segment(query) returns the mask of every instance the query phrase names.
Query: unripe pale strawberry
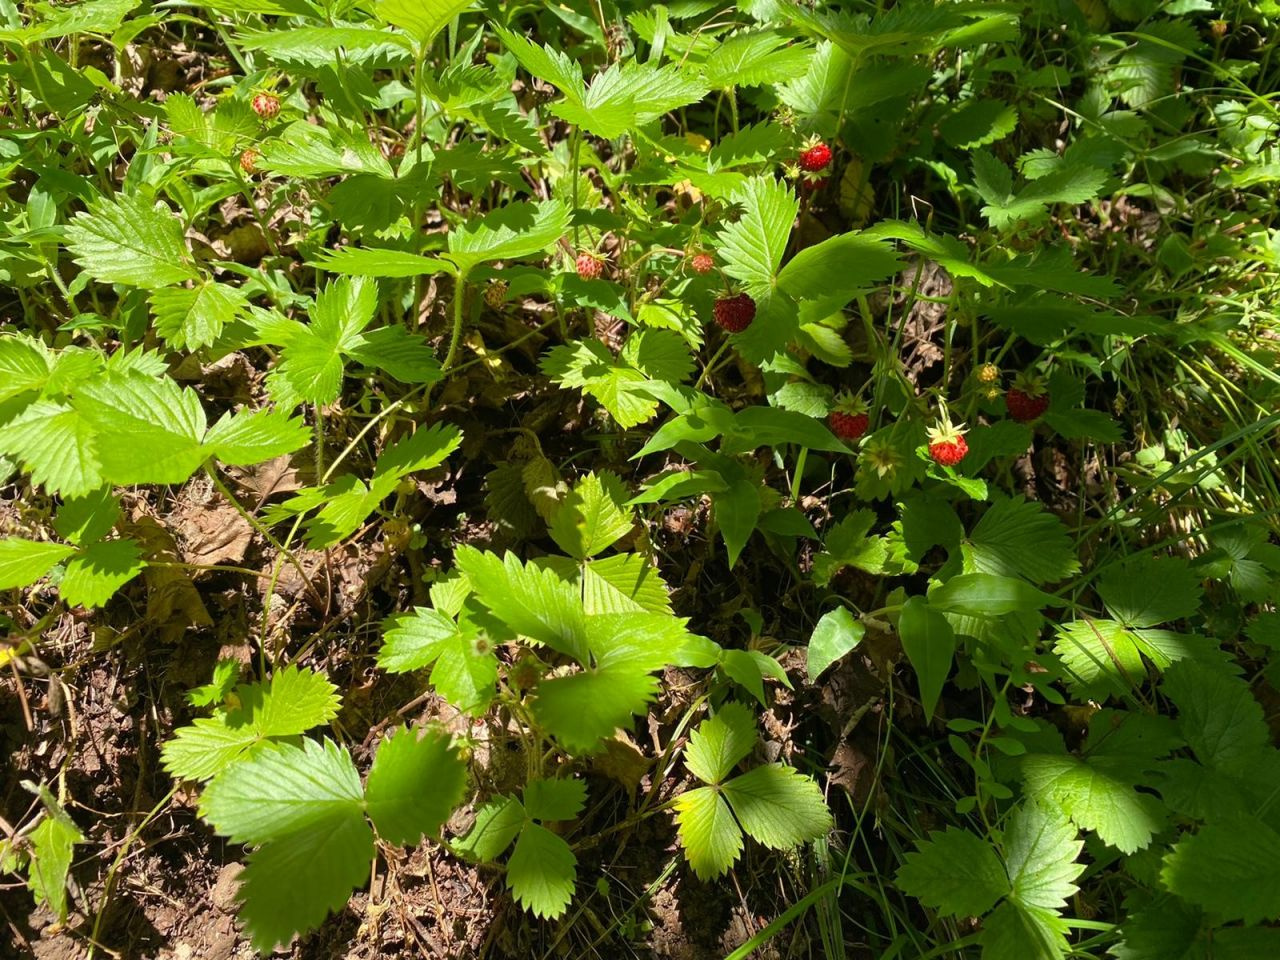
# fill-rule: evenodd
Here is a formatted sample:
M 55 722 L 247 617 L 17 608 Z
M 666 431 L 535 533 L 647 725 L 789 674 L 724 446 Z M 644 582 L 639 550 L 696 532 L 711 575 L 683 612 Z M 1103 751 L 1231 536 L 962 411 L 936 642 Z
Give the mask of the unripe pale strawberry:
M 689 260 L 690 267 L 696 274 L 703 275 L 709 274 L 715 267 L 714 259 L 710 253 L 704 252 L 700 252 L 693 255 Z
M 601 276 L 603 269 L 603 262 L 601 258 L 591 252 L 583 251 L 578 254 L 575 261 L 575 265 L 578 276 L 585 280 L 594 280 Z
M 272 120 L 279 114 L 281 106 L 279 97 L 271 93 L 259 92 L 251 99 L 251 108 L 261 118 L 268 121 Z

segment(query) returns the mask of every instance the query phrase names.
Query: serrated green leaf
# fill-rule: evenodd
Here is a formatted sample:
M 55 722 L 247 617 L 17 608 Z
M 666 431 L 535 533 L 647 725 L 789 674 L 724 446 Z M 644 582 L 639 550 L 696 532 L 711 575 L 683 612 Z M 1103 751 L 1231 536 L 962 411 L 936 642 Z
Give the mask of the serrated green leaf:
M 54 566 L 74 553 L 74 548 L 63 544 L 33 541 L 17 538 L 0 538 L 0 590 L 25 587 L 45 576 Z
M 854 233 L 847 233 L 833 237 L 802 250 L 783 267 L 777 278 L 778 287 L 799 300 L 849 299 L 857 291 L 868 288 L 874 283 L 894 275 L 902 268 L 903 262 L 894 249 L 882 240 Z
M 104 605 L 116 591 L 145 568 L 140 545 L 132 540 L 122 539 L 110 541 L 100 541 L 83 548 L 67 562 L 65 572 L 59 584 L 59 594 L 68 605 L 91 609 Z
M 83 384 L 76 393 L 74 407 L 99 438 L 94 447 L 104 480 L 120 485 L 155 483 L 183 483 L 202 464 L 207 455 L 202 443 L 206 430 L 206 419 L 197 394 L 167 377 L 155 378 L 135 373 L 109 373 Z
M 0 402 L 24 393 L 41 390 L 48 380 L 53 367 L 52 355 L 42 341 L 22 335 L 0 336 Z
M 305 422 L 282 410 L 242 410 L 235 413 L 224 414 L 209 430 L 205 438 L 205 445 L 209 453 L 222 463 L 230 465 L 250 465 L 264 462 L 300 449 L 310 441 L 311 433 Z
M 641 554 L 616 554 L 608 557 L 594 559 L 581 564 L 581 578 L 584 609 L 588 615 L 599 614 L 637 612 L 671 613 L 671 606 L 667 586 L 655 565 Z
M 1027 908 L 1013 901 L 1006 901 L 984 920 L 981 941 L 983 947 L 982 960 L 1060 960 L 1065 954 L 1068 945 L 1066 937 L 1068 925 L 1052 911 L 1038 908 Z
M 198 718 L 189 726 L 180 728 L 162 750 L 162 765 L 178 779 L 200 780 L 210 778 L 268 739 L 295 736 L 337 717 L 339 698 L 334 687 L 323 675 L 291 666 L 273 674 L 269 684 L 251 684 L 238 686 L 232 696 L 237 707 L 220 711 L 211 717 Z
M 1188 661 L 1169 667 L 1160 690 L 1178 707 L 1178 730 L 1200 762 L 1209 768 L 1229 773 L 1250 773 L 1255 758 L 1271 741 L 1263 710 L 1246 682 L 1220 669 L 1208 668 Z
M 45 815 L 28 836 L 31 846 L 31 858 L 28 870 L 28 886 L 38 904 L 44 903 L 59 921 L 65 921 L 67 914 L 67 881 L 75 844 L 86 842 L 85 838 L 71 818 L 49 797 L 46 801 Z
M 507 882 L 518 903 L 536 916 L 543 918 L 557 917 L 562 914 L 572 898 L 575 878 L 577 860 L 566 841 L 539 824 L 528 822 L 522 829 L 507 866 Z
M 456 264 L 460 272 L 468 272 L 480 263 L 496 260 L 515 260 L 533 256 L 544 251 L 560 239 L 569 226 L 569 208 L 563 201 L 557 199 L 537 202 L 512 202 L 481 217 L 471 220 L 449 233 L 447 258 Z
M 685 749 L 685 764 L 692 773 L 707 784 L 719 784 L 752 750 L 758 740 L 754 715 L 746 706 L 733 702 L 725 704 L 711 717 L 700 724 L 693 732 Z
M 742 833 L 721 792 L 711 787 L 701 787 L 681 793 L 675 800 L 676 819 L 680 843 L 684 850 L 685 856 L 696 875 L 703 880 L 709 880 L 726 872 L 738 858 L 743 848 Z
M 456 807 L 463 801 L 467 778 L 466 765 L 451 744 L 449 734 L 441 729 L 430 729 L 421 733 L 405 726 L 381 744 L 369 773 L 365 790 L 365 809 L 382 840 L 399 845 L 414 845 L 425 835 L 435 836 Z
M 929 591 L 929 605 L 940 612 L 983 618 L 998 617 L 1017 612 L 1035 612 L 1046 606 L 1061 606 L 1060 601 L 1017 578 L 986 573 L 968 573 L 955 576 Z
M 431 667 L 430 683 L 453 707 L 475 716 L 481 715 L 491 701 L 495 691 L 498 663 L 495 655 L 487 644 L 482 651 L 475 630 L 463 629 L 451 619 L 434 610 L 417 607 L 413 613 L 395 618 L 386 633 L 378 660 L 380 668 L 397 673 Z
M 1238 919 L 1251 924 L 1280 917 L 1280 876 L 1274 868 L 1280 854 L 1280 836 L 1266 823 L 1253 816 L 1206 824 L 1196 833 L 1182 838 L 1165 858 L 1161 878 L 1166 888 L 1184 899 L 1229 921 Z
M 587 754 L 597 749 L 603 739 L 613 734 L 616 728 L 630 726 L 633 716 L 643 714 L 648 704 L 656 694 L 658 685 L 654 677 L 633 667 L 623 666 L 584 671 L 542 681 L 536 689 L 532 709 L 539 723 L 572 754 Z
M 702 66 L 702 78 L 705 84 L 713 89 L 780 83 L 802 74 L 807 70 L 813 49 L 798 45 L 787 46 L 788 38 L 769 30 L 747 33 L 738 33 L 717 44 Z
M 228 285 L 206 280 L 191 288 L 177 287 L 153 291 L 150 301 L 155 318 L 155 330 L 173 348 L 193 350 L 214 344 L 227 326 L 235 322 L 247 309 L 248 301 L 240 291 Z
M 752 838 L 772 849 L 788 849 L 824 836 L 832 827 L 832 817 L 817 783 L 793 768 L 778 763 L 757 767 L 723 784 L 722 790 L 743 830 Z
M 523 564 L 509 551 L 503 558 L 465 546 L 455 553 L 455 564 L 468 578 L 478 598 L 501 620 L 515 632 L 575 658 L 580 663 L 589 663 L 589 651 L 586 644 L 586 625 L 581 599 L 574 587 L 551 571 Z
M 720 233 L 718 250 L 726 275 L 741 281 L 748 293 L 759 300 L 772 290 L 799 206 L 797 198 L 787 185 L 768 176 L 749 179 L 733 200 L 743 208 L 739 218 L 725 227 Z
M 585 804 L 587 795 L 586 784 L 580 780 L 562 778 L 530 781 L 523 792 L 523 803 L 526 814 L 531 819 L 543 821 L 560 821 L 576 819 Z
M 1006 576 L 1021 576 L 1037 584 L 1057 582 L 1079 571 L 1079 565 L 1071 538 L 1063 523 L 1037 503 L 1016 497 L 997 500 L 985 513 L 961 546 L 966 560 L 966 570 Z
M 990 844 L 975 834 L 963 829 L 949 827 L 944 830 L 931 833 L 929 839 L 918 843 L 916 851 L 907 854 L 896 878 L 898 885 L 907 893 L 944 915 L 962 917 L 983 915 L 1012 890 L 1005 867 Z
M 1140 556 L 1128 559 L 1123 563 L 1108 568 L 1099 581 L 1098 592 L 1108 610 L 1115 619 L 1131 627 L 1150 627 L 1191 616 L 1197 611 L 1202 593 L 1199 574 L 1180 558 Z
M 1010 899 L 1025 908 L 1060 911 L 1077 891 L 1075 880 L 1084 869 L 1084 864 L 1075 862 L 1084 844 L 1077 839 L 1077 830 L 1062 813 L 1026 800 L 1013 813 L 1005 830 L 1003 851 L 1011 887 Z
M 1096 831 L 1102 840 L 1127 855 L 1147 846 L 1156 832 L 1162 828 L 1165 818 L 1164 808 L 1154 796 L 1136 791 L 1132 782 L 1096 768 L 1085 760 L 1070 756 L 1031 755 L 1023 758 L 1020 764 L 1021 774 L 1028 793 L 1043 806 L 1062 809 L 1080 829 Z
M 96 429 L 79 411 L 66 404 L 38 400 L 0 428 L 0 452 L 14 459 L 30 476 L 32 483 L 68 497 L 82 496 L 102 487 L 105 481 L 97 451 Z
M 61 536 L 77 545 L 86 545 L 102 538 L 113 528 L 120 516 L 120 502 L 110 489 L 106 487 L 81 497 L 65 498 L 54 519 L 54 527 Z
M 482 805 L 477 811 L 474 824 L 466 836 L 454 841 L 453 848 L 464 855 L 485 862 L 493 861 L 510 845 L 527 821 L 522 804 L 513 798 L 502 797 Z
M 348 246 L 333 250 L 320 251 L 310 265 L 333 274 L 382 278 L 406 278 L 431 275 L 438 273 L 454 273 L 457 268 L 449 261 L 393 249 Z
M 550 535 L 565 552 L 580 560 L 594 556 L 606 549 L 633 529 L 634 521 L 629 510 L 623 506 L 626 499 L 625 489 L 616 475 L 609 473 L 597 474 L 593 472 L 583 477 L 563 500 L 549 526 Z
M 154 289 L 198 278 L 185 243 L 182 225 L 167 208 L 158 209 L 153 202 L 140 196 L 120 194 L 111 199 L 99 199 L 89 205 L 88 210 L 76 215 L 66 229 L 68 247 L 82 268 L 96 280 L 106 283 L 117 283 Z
M 413 37 L 420 49 L 425 50 L 436 36 L 455 17 L 472 5 L 475 0 L 379 0 L 373 11 L 383 21 L 401 27 Z

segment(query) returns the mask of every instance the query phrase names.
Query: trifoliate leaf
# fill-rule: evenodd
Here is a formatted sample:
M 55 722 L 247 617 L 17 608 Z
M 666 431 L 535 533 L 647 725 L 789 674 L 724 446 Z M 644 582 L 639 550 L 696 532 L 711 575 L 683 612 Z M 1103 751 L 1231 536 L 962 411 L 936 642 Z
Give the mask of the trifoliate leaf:
M 209 453 L 222 463 L 229 465 L 250 465 L 264 462 L 294 451 L 306 445 L 311 439 L 310 430 L 301 418 L 292 417 L 286 410 L 242 410 L 235 413 L 224 414 L 209 430 L 205 438 L 205 445 Z
M 294 736 L 332 720 L 337 715 L 339 699 L 335 688 L 323 675 L 291 666 L 273 674 L 269 684 L 251 684 L 238 686 L 230 698 L 239 706 L 220 711 L 211 717 L 197 719 L 189 726 L 180 728 L 162 750 L 162 763 L 166 770 L 179 779 L 199 780 L 211 777 L 269 738 Z
M 583 807 L 587 796 L 586 784 L 582 780 L 567 779 L 531 780 L 526 786 L 523 793 L 523 803 L 526 814 L 531 819 L 543 821 L 560 821 L 576 819 Z
M 707 784 L 719 784 L 752 749 L 757 741 L 755 718 L 749 708 L 738 703 L 730 702 L 723 705 L 714 715 L 700 724 L 692 733 L 685 751 L 685 762 L 690 772 Z
M 141 572 L 145 565 L 139 544 L 132 540 L 122 539 L 110 541 L 100 541 L 83 548 L 67 563 L 65 572 L 59 584 L 59 594 L 69 605 L 92 609 L 103 605 L 122 586 Z
M 429 729 L 424 733 L 408 728 L 402 728 L 380 746 L 368 776 L 365 791 L 366 811 L 381 839 L 394 844 L 409 845 L 417 844 L 423 835 L 434 836 L 463 800 L 467 774 L 466 765 L 451 745 L 449 734 L 441 729 Z
M 540 365 L 543 372 L 560 386 L 577 388 L 595 398 L 623 428 L 630 428 L 651 419 L 657 411 L 657 401 L 643 388 L 652 381 L 648 374 L 629 363 L 625 357 L 615 358 L 604 344 L 595 339 L 555 347 L 544 356 Z M 649 335 L 671 331 L 648 331 Z
M 628 665 L 597 670 L 588 670 L 542 681 L 537 687 L 532 707 L 535 717 L 571 754 L 589 754 L 618 728 L 630 726 L 633 716 L 642 714 L 657 692 L 657 679 Z
M 32 541 L 18 538 L 0 539 L 0 590 L 25 587 L 45 576 L 55 565 L 74 553 L 74 548 L 64 544 Z
M 152 289 L 178 284 L 198 277 L 185 243 L 182 224 L 167 208 L 158 208 L 153 202 L 140 196 L 119 194 L 110 200 L 100 199 L 90 204 L 88 210 L 76 215 L 66 229 L 68 247 L 81 267 L 95 279 L 105 283 L 118 283 Z
M 1012 577 L 1021 576 L 1037 584 L 1056 582 L 1078 572 L 1079 565 L 1071 538 L 1063 523 L 1037 503 L 1016 497 L 997 500 L 984 514 L 962 545 L 966 571 L 987 573 Z
M 1166 888 L 1184 899 L 1227 920 L 1239 919 L 1249 924 L 1280 918 L 1280 876 L 1274 868 L 1280 853 L 1280 834 L 1255 816 L 1207 824 L 1193 835 L 1183 837 L 1165 858 L 1161 878 Z
M 558 545 L 567 553 L 580 560 L 600 553 L 632 530 L 634 523 L 630 510 L 625 507 L 626 490 L 616 475 L 609 473 L 598 474 L 591 472 L 581 479 L 564 499 L 549 525 L 549 532 Z
M 536 916 L 546 918 L 559 916 L 572 900 L 577 860 L 566 841 L 546 828 L 528 821 L 521 831 L 507 866 L 507 882 L 517 901 Z
M 920 842 L 916 851 L 907 854 L 896 878 L 898 885 L 909 894 L 944 915 L 962 917 L 983 915 L 1011 890 L 1009 879 L 1003 864 L 990 844 L 974 833 L 954 827 L 932 833 L 927 841 Z
M 683 793 L 675 799 L 676 819 L 679 839 L 687 860 L 697 876 L 705 881 L 720 875 L 729 869 L 741 853 L 743 846 L 742 833 L 720 791 L 711 787 L 701 787 Z
M 771 177 L 760 176 L 748 180 L 733 200 L 743 208 L 739 218 L 725 227 L 720 234 L 718 251 L 723 262 L 725 274 L 742 282 L 747 292 L 758 299 L 771 292 L 799 207 L 798 200 L 787 185 Z
M 1199 574 L 1180 558 L 1139 556 L 1108 568 L 1099 581 L 1098 592 L 1112 617 L 1130 627 L 1152 627 L 1191 616 L 1198 610 L 1202 591 Z
M 523 564 L 510 552 L 502 558 L 467 546 L 456 551 L 455 564 L 468 578 L 478 598 L 501 620 L 515 632 L 575 658 L 580 663 L 587 663 L 589 656 L 585 638 L 586 630 L 581 600 L 575 588 L 551 571 Z
M 814 780 L 781 763 L 774 763 L 755 768 L 724 783 L 722 789 L 740 825 L 749 836 L 772 849 L 788 849 L 821 837 L 832 828 L 832 817 L 821 791 Z
M 854 649 L 861 641 L 865 633 L 865 625 L 860 621 L 856 621 L 846 607 L 841 606 L 823 615 L 815 627 L 808 644 L 806 672 L 811 682 L 815 682 L 820 674 L 832 664 Z
M 463 855 L 485 862 L 494 860 L 510 845 L 527 821 L 522 804 L 513 798 L 501 797 L 482 805 L 476 812 L 475 822 L 467 835 L 453 842 L 452 847 Z

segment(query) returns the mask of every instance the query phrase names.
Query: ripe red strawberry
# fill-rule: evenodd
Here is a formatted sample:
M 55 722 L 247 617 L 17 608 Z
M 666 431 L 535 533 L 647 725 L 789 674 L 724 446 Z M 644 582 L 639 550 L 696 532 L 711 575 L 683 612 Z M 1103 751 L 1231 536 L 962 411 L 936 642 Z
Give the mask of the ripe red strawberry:
M 843 393 L 837 397 L 835 405 L 827 417 L 829 427 L 836 436 L 848 442 L 858 441 L 866 432 L 869 425 L 869 417 L 866 405 L 863 401 L 847 393 Z
M 1014 383 L 1008 390 L 1005 397 L 1006 406 L 1011 417 L 1020 422 L 1027 423 L 1035 420 L 1045 413 L 1051 403 L 1043 382 L 1033 375 L 1019 374 Z
M 699 275 L 704 275 L 709 274 L 715 267 L 714 259 L 710 253 L 704 252 L 699 252 L 690 258 L 689 263 L 692 270 Z
M 961 462 L 968 452 L 968 445 L 963 433 L 964 425 L 953 426 L 944 419 L 938 426 L 928 431 L 928 451 L 931 458 L 941 466 L 952 467 Z
M 261 118 L 268 121 L 273 119 L 280 113 L 280 99 L 276 95 L 265 92 L 259 92 L 251 99 L 251 108 Z
M 601 258 L 592 253 L 584 251 L 579 253 L 575 261 L 575 265 L 578 276 L 585 280 L 593 280 L 600 277 L 603 269 L 603 262 Z
M 798 162 L 801 169 L 808 172 L 817 172 L 826 168 L 831 161 L 833 155 L 830 147 L 816 137 L 808 141 L 799 155 Z
M 247 148 L 241 154 L 239 158 L 239 165 L 243 172 L 247 174 L 253 174 L 257 172 L 257 162 L 260 157 L 259 152 L 253 148 Z
M 756 303 L 747 293 L 740 293 L 734 296 L 719 298 L 714 305 L 714 318 L 716 323 L 729 333 L 739 333 L 751 325 L 756 313 Z

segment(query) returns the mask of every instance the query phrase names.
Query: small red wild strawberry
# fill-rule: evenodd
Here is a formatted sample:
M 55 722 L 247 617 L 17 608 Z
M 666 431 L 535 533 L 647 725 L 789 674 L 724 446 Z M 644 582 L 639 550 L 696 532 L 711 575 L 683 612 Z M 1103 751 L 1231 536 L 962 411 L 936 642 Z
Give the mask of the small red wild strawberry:
M 258 116 L 265 120 L 272 120 L 279 114 L 281 105 L 279 97 L 273 94 L 265 92 L 259 92 L 251 99 L 251 108 Z
M 806 141 L 804 148 L 799 155 L 798 162 L 801 169 L 807 172 L 817 172 L 822 170 L 830 164 L 833 155 L 831 148 L 817 137 L 813 137 Z
M 576 256 L 575 265 L 578 276 L 585 280 L 594 280 L 601 276 L 603 269 L 603 261 L 598 255 L 583 250 Z
M 1034 375 L 1019 374 L 1005 396 L 1006 406 L 1011 417 L 1020 422 L 1032 422 L 1045 413 L 1050 404 L 1050 399 L 1042 381 Z
M 848 442 L 858 441 L 866 432 L 869 425 L 869 417 L 866 404 L 862 400 L 847 393 L 842 393 L 836 398 L 836 402 L 827 419 L 829 427 L 836 436 Z
M 239 165 L 242 171 L 247 174 L 253 174 L 257 172 L 257 162 L 260 158 L 260 154 L 255 148 L 247 148 L 240 154 L 239 161 Z
M 724 297 L 717 300 L 714 305 L 713 315 L 716 323 L 729 333 L 739 333 L 746 329 L 754 319 L 756 311 L 756 303 L 747 293 L 740 293 L 734 296 Z
M 937 426 L 928 430 L 928 451 L 931 458 L 942 467 L 954 467 L 968 454 L 968 445 L 963 433 L 964 425 L 953 426 L 944 418 Z
M 700 252 L 691 256 L 689 260 L 689 265 L 694 272 L 700 275 L 704 275 L 709 274 L 715 267 L 714 259 L 710 253 L 704 252 Z

